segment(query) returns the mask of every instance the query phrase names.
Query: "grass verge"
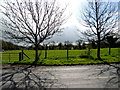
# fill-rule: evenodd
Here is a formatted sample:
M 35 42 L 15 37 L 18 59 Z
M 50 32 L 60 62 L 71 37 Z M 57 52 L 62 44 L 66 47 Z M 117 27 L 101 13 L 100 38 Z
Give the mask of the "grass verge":
M 111 55 L 108 55 L 108 49 L 106 48 L 102 48 L 101 51 L 101 57 L 103 60 L 103 61 L 97 60 L 95 59 L 97 58 L 96 55 L 96 49 L 91 49 L 90 55 L 87 55 L 87 50 L 69 50 L 69 57 L 67 60 L 66 54 L 66 50 L 48 50 L 47 58 L 45 60 L 44 58 L 45 54 L 44 50 L 39 51 L 41 54 L 40 59 L 37 63 L 37 65 L 43 65 L 50 66 L 55 65 L 53 66 L 60 65 L 58 66 L 65 65 L 82 65 L 101 64 L 105 64 L 104 61 L 106 62 L 111 63 L 120 63 L 120 52 L 119 54 L 120 48 L 112 48 L 111 53 Z M 1 52 L 2 64 L 24 64 L 28 65 L 32 64 L 33 60 L 34 62 L 34 57 L 35 53 L 34 50 L 24 50 L 24 53 L 28 55 L 30 58 L 29 60 L 28 58 L 24 56 L 24 59 L 21 61 L 19 61 L 19 55 L 17 54 L 9 54 L 10 53 L 18 53 L 22 51 L 18 50 L 15 50 L 13 51 L 9 51 Z M 7 54 L 4 53 L 9 53 Z

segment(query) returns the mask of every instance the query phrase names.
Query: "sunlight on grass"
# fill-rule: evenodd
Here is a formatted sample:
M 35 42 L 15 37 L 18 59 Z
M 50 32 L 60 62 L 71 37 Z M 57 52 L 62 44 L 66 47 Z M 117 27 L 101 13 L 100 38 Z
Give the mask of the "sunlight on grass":
M 97 53 L 96 49 L 91 49 L 90 56 L 87 56 L 87 50 L 69 50 L 69 59 L 67 59 L 66 54 L 66 50 L 48 50 L 47 53 L 47 57 L 48 58 L 44 59 L 45 55 L 45 51 L 43 50 L 39 50 L 39 53 L 41 53 L 40 58 L 40 59 L 37 64 L 42 65 L 68 65 L 83 64 L 96 64 L 103 63 L 102 61 L 96 60 L 97 56 L 96 58 L 96 51 Z M 32 64 L 32 62 L 33 62 L 35 58 L 34 59 L 35 55 L 35 51 L 33 50 L 24 50 L 24 53 L 28 56 L 29 56 L 30 59 L 29 60 L 26 56 L 22 57 L 25 58 L 21 61 L 19 61 L 19 52 L 21 52 L 21 50 L 15 50 L 11 51 L 5 51 L 0 53 L 2 57 L 2 63 L 5 64 L 11 63 L 9 64 L 15 63 Z M 112 48 L 111 51 L 111 55 L 108 55 L 108 48 L 102 48 L 101 51 L 101 57 L 103 60 L 111 63 L 112 62 L 120 62 L 120 56 L 119 51 L 120 53 L 120 48 Z M 8 54 L 10 53 L 15 53 L 13 54 Z

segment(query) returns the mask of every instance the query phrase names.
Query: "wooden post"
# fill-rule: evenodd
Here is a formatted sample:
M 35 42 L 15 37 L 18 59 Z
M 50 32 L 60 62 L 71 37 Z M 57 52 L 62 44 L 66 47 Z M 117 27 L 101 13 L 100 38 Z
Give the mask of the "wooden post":
M 45 60 L 47 57 L 47 45 L 46 43 L 45 54 Z
M 22 49 L 21 56 L 21 60 L 23 60 L 23 53 L 24 53 Z
M 67 48 L 67 61 L 69 58 L 68 47 Z

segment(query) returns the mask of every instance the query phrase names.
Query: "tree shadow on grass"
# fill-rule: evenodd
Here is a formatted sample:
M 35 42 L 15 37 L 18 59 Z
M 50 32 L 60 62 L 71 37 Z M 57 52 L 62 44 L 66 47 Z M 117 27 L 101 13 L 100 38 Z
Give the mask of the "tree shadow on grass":
M 2 89 L 3 90 L 9 90 L 7 89 L 16 90 L 20 90 L 18 89 L 22 90 L 20 89 L 25 90 L 39 90 L 47 88 L 52 88 L 52 87 L 56 82 L 57 84 L 57 78 L 56 80 L 54 75 L 53 75 L 48 71 L 39 71 L 35 72 L 31 66 L 27 67 L 21 68 L 14 67 L 16 68 L 9 69 L 3 68 L 2 76 L 0 80 L 1 86 L 0 86 Z

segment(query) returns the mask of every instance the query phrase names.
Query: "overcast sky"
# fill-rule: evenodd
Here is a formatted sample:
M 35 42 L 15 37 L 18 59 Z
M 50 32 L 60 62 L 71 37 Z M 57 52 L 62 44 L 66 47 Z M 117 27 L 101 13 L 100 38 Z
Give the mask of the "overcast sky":
M 78 27 L 79 27 L 83 28 L 84 27 L 79 25 L 79 21 L 77 20 L 79 13 L 80 9 L 85 2 L 85 0 L 84 1 L 82 0 L 57 0 L 62 7 L 66 7 L 64 6 L 67 5 L 67 8 L 65 12 L 65 15 L 69 17 L 69 19 L 67 19 L 66 23 L 63 25 L 64 29 L 62 31 L 64 32 L 54 35 L 54 37 L 47 41 L 63 42 L 68 41 L 69 41 L 73 42 L 79 39 L 77 32 Z M 3 1 L 5 0 L 0 0 L 0 4 L 3 4 Z M 1 17 L 2 17 L 1 13 L 0 16 Z
M 84 0 L 57 0 L 61 6 L 61 7 L 65 7 L 66 4 L 67 6 L 67 10 L 66 8 L 65 14 L 68 18 L 69 17 L 64 25 L 63 24 L 64 29 L 62 31 L 64 32 L 57 34 L 56 34 L 49 40 L 47 40 L 47 42 L 52 41 L 58 42 L 62 42 L 69 41 L 74 42 L 79 39 L 77 32 L 78 34 L 77 30 L 79 26 L 81 29 L 84 29 L 84 27 L 79 25 L 79 21 L 77 20 L 78 18 L 79 13 L 80 9 L 85 2 L 87 0 L 82 1 Z M 5 0 L 0 0 L 0 4 L 3 4 L 3 1 Z M 0 17 L 4 16 L 0 14 Z
M 60 34 L 54 35 L 55 36 L 48 41 L 52 41 L 61 42 L 67 41 L 74 42 L 79 39 L 80 39 L 79 36 L 82 35 L 78 32 L 78 28 L 80 30 L 84 30 L 87 28 L 81 25 L 83 24 L 80 23 L 84 23 L 78 19 L 80 19 L 80 14 L 83 10 L 83 9 L 86 5 L 87 0 L 59 0 L 61 4 L 63 4 L 64 7 L 64 4 L 68 4 L 67 10 L 66 11 L 66 15 L 70 15 L 71 13 L 71 16 L 70 17 L 64 25 L 64 29 L 62 33 L 59 35 Z M 120 0 L 103 0 L 105 3 L 105 1 L 116 2 L 120 1 Z
M 77 30 L 79 29 L 83 30 L 81 29 L 85 29 L 86 28 L 79 24 L 80 21 L 78 20 L 80 15 L 80 12 L 85 5 L 86 1 L 87 0 L 59 0 L 59 1 L 62 5 L 63 6 L 67 5 L 66 13 L 65 11 L 66 16 L 70 16 L 67 20 L 67 22 L 63 25 L 64 27 L 63 32 L 59 34 L 54 35 L 53 38 L 52 38 L 49 40 L 48 41 L 64 42 L 67 41 L 74 42 L 79 39 L 79 34 Z
M 63 32 L 58 34 L 56 34 L 49 40 L 48 41 L 63 42 L 67 41 L 74 42 L 79 39 L 79 37 L 80 33 L 77 31 L 78 29 L 83 30 L 87 29 L 79 23 L 83 23 L 79 21 L 80 15 L 80 14 L 82 10 L 86 4 L 86 0 L 57 0 L 63 8 L 66 4 L 67 6 L 67 8 L 65 14 L 66 16 L 70 16 L 68 20 L 67 18 L 67 22 L 63 25 L 64 27 Z M 0 0 L 0 4 L 2 4 L 4 0 Z M 108 0 L 111 1 L 120 1 L 120 0 Z

